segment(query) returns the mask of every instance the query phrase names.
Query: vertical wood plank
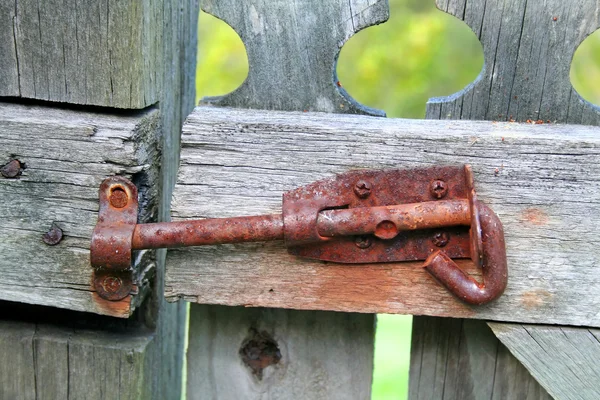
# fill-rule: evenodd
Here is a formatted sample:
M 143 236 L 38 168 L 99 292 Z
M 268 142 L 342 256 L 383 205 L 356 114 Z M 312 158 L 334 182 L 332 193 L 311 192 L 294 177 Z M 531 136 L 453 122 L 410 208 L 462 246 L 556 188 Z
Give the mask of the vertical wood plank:
M 526 369 L 498 340 L 484 321 L 425 317 L 415 317 L 413 321 L 413 337 L 412 341 L 409 395 L 410 399 L 478 399 L 503 399 L 546 400 L 551 398 Z
M 263 399 L 278 399 L 369 398 L 371 387 L 375 315 L 368 315 L 272 310 L 230 309 L 192 304 L 191 309 L 188 362 L 188 397 Z M 262 0 L 250 2 L 237 0 L 203 1 L 203 9 L 229 23 L 246 44 L 249 60 L 249 75 L 243 85 L 231 94 L 210 101 L 218 105 L 245 108 L 289 110 L 313 110 L 334 113 L 363 113 L 379 115 L 383 113 L 360 105 L 336 84 L 335 66 L 340 48 L 352 35 L 365 27 L 385 21 L 388 16 L 387 0 L 312 0 L 299 3 Z M 259 381 L 241 365 L 239 353 L 240 340 L 247 336 L 250 328 L 267 330 L 284 349 L 281 367 Z M 229 374 L 222 374 L 219 366 L 234 374 L 238 379 L 230 379 Z
M 88 105 L 92 104 L 120 108 L 141 108 L 154 104 L 159 108 L 162 146 L 162 181 L 158 190 L 162 200 L 159 213 L 161 219 L 167 219 L 172 188 L 177 168 L 179 137 L 182 122 L 193 106 L 195 95 L 196 26 L 199 9 L 197 0 L 154 1 L 150 0 L 112 1 L 90 4 L 79 0 L 66 2 L 19 2 L 6 6 L 8 2 L 2 2 L 1 15 L 0 34 L 13 35 L 22 72 L 16 94 L 12 71 L 0 71 L 0 96 L 18 96 Z M 158 254 L 156 276 L 150 282 L 153 294 L 129 321 L 120 321 L 80 314 L 1 303 L 0 342 L 0 399 L 49 399 L 66 398 L 105 399 L 181 399 L 184 332 L 186 312 L 184 304 L 168 304 L 163 301 L 164 275 L 164 251 Z M 2 39 L 0 58 L 0 63 L 11 61 L 12 48 Z M 42 53 L 36 45 L 49 40 L 51 45 L 64 43 L 64 48 L 49 47 Z M 57 63 L 56 50 L 65 57 L 64 64 Z M 29 321 L 13 322 L 7 318 L 27 318 Z M 47 37 L 36 35 L 43 32 L 49 33 Z
M 76 0 L 30 0 L 10 1 L 2 0 L 0 7 L 0 83 L 0 96 L 18 97 L 76 104 L 123 108 L 141 109 L 156 103 L 161 100 L 162 41 L 163 2 L 155 0 L 114 0 L 98 1 Z M 172 4 L 182 4 L 176 1 Z
M 190 319 L 190 338 L 188 352 L 188 399 L 319 399 L 366 399 L 370 398 L 373 361 L 372 349 L 373 341 L 372 315 L 328 312 L 307 312 L 276 309 L 249 309 L 221 306 L 192 305 Z M 266 347 L 255 344 L 247 345 L 247 339 L 256 337 L 257 333 L 269 338 L 278 355 L 273 360 L 273 352 Z M 253 360 L 262 361 L 265 368 L 258 372 L 250 367 Z
M 470 26 L 482 43 L 485 61 L 483 70 L 476 80 L 462 91 L 447 97 L 430 99 L 427 109 L 427 119 L 457 119 L 533 121 L 594 124 L 600 123 L 600 109 L 583 100 L 572 87 L 569 77 L 571 60 L 577 46 L 600 26 L 599 14 L 600 4 L 599 0 L 577 0 L 569 2 L 558 0 L 535 2 L 524 0 L 507 0 L 502 2 L 455 0 L 437 0 L 438 8 L 462 20 Z M 465 371 L 463 378 L 475 382 L 491 380 L 494 384 L 485 391 L 486 398 L 508 398 L 502 396 L 519 396 L 516 398 L 549 398 L 548 394 L 492 334 L 481 322 L 478 328 L 461 331 L 465 341 L 479 340 L 481 348 L 498 348 L 494 357 L 487 351 L 461 353 L 461 357 L 470 357 L 478 369 Z M 440 368 L 437 364 L 428 359 L 427 355 L 439 351 L 435 342 L 424 342 L 418 349 L 413 349 L 413 356 L 422 355 L 411 362 L 411 398 L 420 398 L 428 392 L 419 385 L 417 370 Z M 413 337 L 430 334 L 440 322 L 424 317 L 415 317 Z M 452 398 L 477 399 L 480 393 L 476 390 L 463 393 L 461 398 L 444 392 L 440 396 L 439 391 L 432 398 Z M 496 364 L 495 371 L 490 371 L 487 365 L 493 358 Z M 452 380 L 447 376 L 450 370 L 446 365 L 445 381 Z M 504 364 L 509 368 L 498 368 Z
M 2 355 L 2 359 L 0 363 L 0 398 L 4 399 L 19 398 L 26 400 L 35 400 L 35 386 L 34 351 L 31 344 L 35 331 L 34 326 L 25 323 L 15 322 L 5 322 L 1 324 L 0 337 L 0 355 Z

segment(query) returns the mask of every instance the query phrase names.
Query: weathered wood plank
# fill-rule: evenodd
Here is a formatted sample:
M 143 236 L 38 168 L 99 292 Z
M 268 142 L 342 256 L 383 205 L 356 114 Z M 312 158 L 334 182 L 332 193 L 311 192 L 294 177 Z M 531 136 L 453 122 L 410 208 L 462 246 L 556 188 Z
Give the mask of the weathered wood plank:
M 460 319 L 421 317 L 413 319 L 413 331 L 422 334 L 412 336 L 409 398 L 414 399 L 474 400 L 481 399 L 494 399 L 550 400 L 551 396 L 540 387 L 524 366 L 513 357 L 504 345 L 500 343 L 483 321 Z
M 308 312 L 271 309 L 248 309 L 233 307 L 195 305 L 191 308 L 188 356 L 188 399 L 234 399 L 238 398 L 253 399 L 370 399 L 373 359 L 372 346 L 374 333 L 372 315 L 325 312 Z M 254 359 L 264 362 L 264 369 L 257 373 L 244 360 L 245 354 L 251 354 Z M 255 343 L 248 343 L 248 338 L 255 339 Z
M 572 87 L 569 74 L 572 57 L 576 49 L 583 40 L 600 26 L 599 12 L 600 2 L 596 0 L 578 0 L 566 2 L 558 0 L 538 2 L 515 0 L 501 2 L 454 0 L 437 0 L 438 7 L 464 21 L 470 26 L 479 38 L 484 50 L 485 64 L 482 72 L 476 81 L 461 92 L 445 98 L 433 99 L 428 103 L 427 119 L 473 119 L 504 120 L 513 119 L 520 121 L 541 119 L 567 123 L 598 125 L 600 118 L 599 108 L 581 99 Z M 534 357 L 530 355 L 530 362 L 525 364 L 537 378 L 541 374 L 535 370 L 546 371 L 545 361 L 549 356 L 542 351 L 537 362 L 531 362 Z M 553 388 L 552 385 L 561 385 L 562 378 L 539 380 L 551 394 L 562 393 L 562 388 Z M 512 350 L 511 340 L 520 341 L 518 331 L 506 328 L 502 341 Z M 555 258 L 549 261 L 561 269 L 572 270 L 569 261 Z M 542 337 L 547 335 L 544 329 L 529 325 L 528 329 Z M 563 340 L 568 342 L 575 331 L 569 330 Z M 561 357 L 557 354 L 551 363 L 561 363 Z M 512 352 L 524 363 L 524 358 L 517 352 Z M 423 331 L 413 330 L 413 335 L 422 335 Z M 511 332 L 516 332 L 514 339 L 510 338 Z M 537 303 L 537 295 L 530 298 Z
M 109 106 L 126 108 L 159 102 L 156 108 L 134 113 L 109 111 L 104 114 L 55 110 L 47 113 L 24 107 L 32 127 L 19 127 L 22 135 L 12 136 L 9 143 L 36 155 L 27 165 L 22 177 L 27 183 L 11 182 L 11 188 L 36 184 L 40 189 L 25 196 L 44 198 L 51 208 L 38 210 L 39 215 L 58 208 L 60 217 L 68 221 L 83 221 L 84 225 L 72 224 L 81 232 L 74 238 L 67 236 L 58 246 L 68 246 L 77 257 L 75 263 L 59 254 L 44 267 L 58 269 L 52 277 L 53 293 L 49 302 L 72 306 L 74 295 L 89 296 L 89 234 L 96 218 L 98 185 L 105 174 L 122 173 L 133 178 L 156 201 L 142 202 L 141 212 L 163 220 L 169 215 L 169 201 L 178 163 L 178 139 L 183 119 L 193 107 L 198 6 L 197 0 L 143 1 L 82 4 L 85 16 L 71 21 L 72 13 L 52 15 L 53 20 L 44 22 L 64 25 L 67 30 L 74 21 L 81 27 L 80 34 L 89 36 L 67 44 L 88 57 L 75 67 L 83 70 L 68 72 L 69 88 L 79 90 L 64 101 L 86 104 L 105 101 L 110 82 L 116 85 Z M 28 357 L 17 357 L 10 351 L 1 353 L 2 364 L 12 369 L 0 378 L 0 398 L 37 398 L 134 399 L 179 400 L 181 395 L 182 367 L 186 312 L 184 303 L 166 304 L 163 298 L 164 252 L 157 252 L 155 271 L 148 269 L 150 281 L 146 286 L 151 295 L 129 320 L 107 319 L 97 316 L 43 309 L 11 303 L 1 310 L 0 337 L 8 323 L 6 309 L 20 318 L 26 318 L 37 312 L 31 322 L 22 322 L 25 330 L 6 340 L 6 348 L 16 348 L 27 333 L 33 331 L 33 346 L 27 343 L 25 354 L 34 347 L 35 363 Z M 112 37 L 114 54 L 105 52 L 98 39 L 105 32 L 93 26 L 95 10 L 106 6 L 115 11 L 120 25 L 129 23 L 134 31 Z M 146 76 L 127 76 L 137 65 L 140 52 L 149 55 L 157 53 L 158 61 L 145 60 Z M 18 295 L 34 294 L 47 289 L 40 287 L 20 287 Z M 79 279 L 82 284 L 61 293 L 61 286 L 75 285 L 68 279 Z M 74 2 L 54 4 L 58 14 L 65 7 L 75 7 Z M 62 77 L 54 65 L 47 66 L 50 76 Z M 13 269 L 30 267 L 22 262 L 30 258 L 17 259 Z M 44 191 L 44 185 L 61 185 L 56 191 Z M 54 54 L 45 49 L 45 62 L 50 62 Z M 106 66 L 115 61 L 110 81 Z M 152 6 L 154 15 L 146 14 L 142 20 L 136 19 L 148 10 Z M 28 208 L 12 207 L 14 216 Z M 32 240 L 39 241 L 40 232 L 32 231 Z M 93 98 L 85 98 L 87 89 L 94 90 Z M 6 157 L 3 136 L 0 154 Z M 146 87 L 136 87 L 136 81 L 147 83 Z M 46 160 L 58 157 L 49 167 Z M 88 305 L 83 299 L 80 305 L 85 309 Z M 71 326 L 73 321 L 81 322 L 75 327 Z M 45 248 L 39 255 L 49 254 Z M 61 44 L 59 37 L 52 43 Z M 22 156 L 14 151 L 10 156 Z M 12 128 L 19 125 L 11 120 Z M 158 173 L 162 158 L 162 172 Z M 29 144 L 18 143 L 17 138 Z M 41 7 L 52 4 L 46 1 Z M 35 181 L 40 176 L 46 180 Z
M 261 112 L 200 107 L 188 119 L 183 129 L 181 167 L 173 201 L 174 218 L 224 217 L 279 212 L 282 192 L 333 174 L 359 168 L 405 168 L 414 166 L 470 163 L 473 167 L 479 198 L 492 207 L 505 226 L 510 281 L 505 294 L 494 303 L 479 307 L 467 306 L 456 299 L 415 264 L 397 264 L 346 266 L 297 259 L 287 254 L 281 242 L 207 247 L 169 251 L 166 296 L 172 300 L 179 298 L 202 303 L 346 311 L 420 314 L 497 320 L 599 326 L 597 307 L 600 290 L 595 275 L 599 259 L 593 250 L 597 244 L 596 194 L 600 188 L 596 165 L 600 151 L 598 128 L 577 126 L 453 121 L 387 120 L 378 118 L 307 113 Z
M 78 104 L 140 109 L 156 103 L 160 98 L 162 80 L 160 74 L 163 68 L 162 41 L 163 2 L 154 0 L 108 0 L 103 2 L 82 0 L 49 0 L 43 1 L 25 0 L 13 2 L 3 0 L 0 5 L 0 96 L 20 97 Z
M 426 118 L 435 119 L 517 120 L 515 121 L 537 120 L 596 125 L 600 124 L 600 109 L 583 100 L 572 87 L 569 75 L 573 55 L 579 44 L 589 35 L 600 27 L 600 0 L 574 0 L 570 1 L 556 0 L 534 1 L 519 0 L 497 1 L 475 0 L 437 0 L 437 7 L 462 20 L 471 27 L 482 43 L 485 61 L 484 68 L 476 81 L 460 92 L 447 97 L 430 99 Z
M 303 110 L 342 113 L 385 115 L 382 111 L 363 106 L 354 100 L 337 82 L 336 66 L 339 53 L 345 42 L 357 32 L 369 26 L 385 22 L 389 16 L 388 0 L 314 0 L 299 2 L 274 2 L 270 0 L 207 0 L 202 3 L 203 10 L 225 21 L 238 33 L 245 45 L 249 63 L 249 73 L 243 84 L 233 92 L 224 96 L 205 100 L 217 105 L 234 107 L 299 111 Z
M 313 110 L 342 113 L 382 113 L 357 104 L 337 83 L 335 65 L 340 48 L 347 39 L 362 28 L 382 22 L 388 18 L 387 0 L 312 0 L 303 2 L 258 0 L 249 2 L 242 0 L 203 1 L 203 9 L 226 21 L 239 33 L 246 46 L 250 68 L 248 77 L 241 87 L 229 95 L 209 100 L 217 104 L 245 108 L 291 110 Z M 287 343 L 294 348 L 285 355 L 286 371 L 284 376 L 246 384 L 249 378 L 245 370 L 242 381 L 232 384 L 230 379 L 205 377 L 206 366 L 219 365 L 239 365 L 238 344 L 225 341 L 214 344 L 209 351 L 188 359 L 188 396 L 199 396 L 209 392 L 214 397 L 256 399 L 271 397 L 276 399 L 369 398 L 372 375 L 373 342 L 375 325 L 374 315 L 357 315 L 335 316 L 324 313 L 271 310 L 262 311 L 237 309 L 226 312 L 214 312 L 209 319 L 206 314 L 223 308 L 192 305 L 190 340 L 211 342 L 218 330 L 226 330 L 228 337 L 240 338 L 248 334 L 248 318 L 253 318 L 252 326 L 269 326 L 269 331 L 277 335 L 278 343 Z M 359 356 L 359 360 L 351 360 L 345 356 L 354 352 Z M 361 371 L 345 375 L 337 371 Z M 342 360 L 340 365 L 333 365 L 331 360 Z M 279 320 L 273 320 L 269 315 L 277 315 Z M 330 338 L 337 338 L 334 345 Z M 357 366 L 347 368 L 351 363 Z
M 90 237 L 97 220 L 99 184 L 110 175 L 123 175 L 134 179 L 140 185 L 141 221 L 156 219 L 160 161 L 158 146 L 159 113 L 155 108 L 127 115 L 77 112 L 46 107 L 0 103 L 0 165 L 16 159 L 23 165 L 21 174 L 13 179 L 0 177 L 0 255 L 0 299 L 124 317 L 129 316 L 140 302 L 148 286 L 147 275 L 154 273 L 154 263 L 149 258 L 138 262 L 136 280 L 141 292 L 140 296 L 131 296 L 119 302 L 108 302 L 98 298 L 91 285 L 91 268 L 89 258 Z M 54 223 L 63 231 L 63 239 L 57 245 L 49 246 L 41 239 Z
M 131 328 L 128 332 L 115 333 L 104 331 L 89 331 L 51 325 L 28 322 L 0 321 L 0 398 L 5 399 L 145 399 L 151 398 L 151 370 L 145 370 L 145 365 L 148 361 L 148 349 L 152 344 L 153 338 L 151 333 Z
M 600 330 L 578 328 L 489 323 L 491 328 L 497 336 L 508 348 L 530 371 L 533 376 L 557 399 L 598 399 L 600 395 L 600 388 L 598 384 L 600 377 L 600 372 L 597 366 L 597 360 L 600 355 Z

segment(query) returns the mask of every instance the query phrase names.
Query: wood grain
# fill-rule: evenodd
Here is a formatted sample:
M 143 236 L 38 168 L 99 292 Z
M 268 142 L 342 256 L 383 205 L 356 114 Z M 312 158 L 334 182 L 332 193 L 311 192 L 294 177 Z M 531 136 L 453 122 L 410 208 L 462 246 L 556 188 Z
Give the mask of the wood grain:
M 458 93 L 444 98 L 430 99 L 427 109 L 427 119 L 513 120 L 524 121 L 530 119 L 565 123 L 598 125 L 600 118 L 599 108 L 583 100 L 572 87 L 569 74 L 573 54 L 581 42 L 600 26 L 599 14 L 600 2 L 596 0 L 578 0 L 566 2 L 558 0 L 535 2 L 524 0 L 514 0 L 501 2 L 454 0 L 440 0 L 436 2 L 440 9 L 464 21 L 475 33 L 481 42 L 485 57 L 485 66 L 476 81 Z M 518 351 L 513 353 L 537 378 L 547 370 L 546 363 L 559 364 L 564 361 L 558 352 L 552 358 L 540 348 L 531 347 L 540 353 L 536 356 L 530 355 L 528 363 Z M 488 379 L 512 385 L 521 385 L 523 389 L 534 387 L 539 384 L 519 380 L 526 375 L 518 372 L 514 376 L 507 374 L 501 377 L 489 375 Z M 558 375 L 548 379 L 538 379 L 550 394 L 564 393 L 563 376 Z M 513 325 L 507 325 L 502 340 L 512 352 L 511 341 L 520 342 L 519 330 L 507 329 Z M 530 210 L 523 216 L 529 221 L 543 225 L 553 221 L 535 210 Z M 534 306 L 539 303 L 539 296 L 548 296 L 543 290 L 530 292 L 523 299 L 525 303 Z M 578 331 L 568 328 L 562 341 L 569 347 Z M 548 335 L 544 328 L 528 325 L 527 329 L 543 338 Z M 571 263 L 567 260 L 555 260 L 557 267 L 562 270 L 571 270 Z M 423 329 L 413 330 L 413 336 L 428 334 L 426 325 Z M 424 352 L 436 352 L 435 346 L 429 346 Z M 572 133 L 566 130 L 563 135 L 567 136 Z M 426 369 L 430 366 L 425 364 L 419 367 Z M 554 196 L 553 191 L 549 189 L 549 196 Z M 415 326 L 419 326 L 417 316 Z M 510 332 L 516 332 L 512 338 Z
M 120 334 L 103 331 L 95 332 L 28 322 L 0 321 L 0 398 L 5 399 L 41 400 L 62 399 L 151 399 L 151 383 L 152 375 L 143 373 L 148 359 L 146 355 L 153 339 L 152 334 L 138 330 Z
M 96 312 L 104 311 L 90 308 L 89 273 L 89 235 L 96 218 L 98 185 L 106 175 L 118 173 L 133 177 L 147 195 L 141 199 L 141 214 L 166 219 L 178 163 L 180 124 L 193 107 L 195 99 L 195 70 L 198 5 L 197 0 L 135 1 L 121 2 L 39 2 L 43 23 L 61 27 L 69 34 L 74 22 L 80 27 L 77 38 L 68 37 L 67 52 L 74 48 L 83 59 L 67 66 L 68 98 L 52 85 L 65 79 L 59 64 L 54 64 L 55 49 L 46 47 L 43 51 L 44 70 L 39 82 L 50 82 L 50 100 L 128 108 L 158 103 L 156 107 L 136 112 L 116 111 L 104 108 L 92 113 L 79 106 L 75 112 L 49 107 L 8 106 L 0 119 L 8 118 L 10 130 L 0 122 L 0 155 L 23 158 L 27 165 L 19 182 L 0 179 L 0 198 L 5 199 L 5 192 L 17 188 L 24 201 L 16 196 L 10 197 L 12 204 L 0 209 L 0 227 L 4 222 L 5 209 L 11 209 L 11 218 L 21 215 L 39 217 L 42 221 L 11 219 L 20 228 L 25 222 L 34 229 L 9 253 L 14 262 L 10 268 L 28 279 L 25 286 L 10 285 L 22 301 L 43 300 L 44 304 Z M 9 303 L 0 311 L 0 365 L 0 398 L 73 399 L 181 399 L 181 390 L 186 310 L 185 303 L 167 304 L 162 297 L 164 281 L 164 252 L 157 252 L 155 269 L 148 265 L 144 290 L 150 294 L 132 317 L 125 320 Z M 56 247 L 38 250 L 43 221 L 54 218 L 57 209 L 60 222 L 69 222 L 66 238 Z M 19 22 L 34 43 L 20 50 L 19 59 L 35 60 L 40 57 L 40 48 L 35 46 L 37 27 L 33 22 L 33 33 L 21 18 Z M 13 335 L 7 335 L 10 313 L 35 322 L 18 322 L 22 327 Z M 112 31 L 108 34 L 95 24 L 107 19 Z M 42 38 L 60 46 L 62 36 Z M 5 37 L 4 28 L 14 29 L 12 23 L 0 25 L 0 37 Z M 4 49 L 0 49 L 0 68 L 7 60 Z M 25 1 L 17 4 L 23 8 L 38 5 Z M 4 15 L 6 1 L 0 4 L 0 20 Z M 127 305 L 120 316 L 129 316 L 131 306 Z M 30 76 L 24 74 L 24 86 L 31 85 Z M 0 73 L 0 92 L 5 75 L 3 67 Z M 129 23 L 132 32 L 119 29 Z M 36 276 L 30 271 L 31 265 L 38 267 Z M 13 43 L 0 40 L 0 48 Z M 97 9 L 106 10 L 106 16 L 97 14 Z M 158 58 L 155 63 L 148 57 L 153 54 Z M 39 99 L 46 92 L 35 92 Z M 0 260 L 0 271 L 7 265 Z M 9 12 L 17 3 L 7 5 Z M 111 62 L 116 71 L 107 69 Z
M 0 103 L 0 165 L 17 158 L 24 166 L 21 176 L 14 179 L 0 178 L 0 255 L 0 299 L 124 317 L 129 317 L 144 296 L 130 296 L 120 303 L 106 302 L 95 296 L 91 284 L 91 268 L 89 258 L 90 237 L 97 220 L 99 184 L 110 175 L 122 175 L 137 181 L 140 187 L 140 221 L 156 219 L 160 160 L 158 145 L 159 113 L 155 108 L 126 115 L 116 115 L 70 111 L 47 107 Z M 143 257 L 136 266 L 136 282 L 142 295 L 147 291 L 148 277 L 155 273 L 152 257 Z M 58 245 L 49 246 L 41 239 L 53 224 L 62 229 L 64 237 Z
M 525 368 L 494 335 L 484 321 L 460 319 L 420 317 L 413 320 L 413 335 L 412 339 L 409 395 L 409 399 L 442 399 L 449 400 L 486 399 L 499 400 L 503 399 L 548 400 L 553 399 L 535 380 Z
M 535 326 L 527 325 L 490 323 L 490 326 L 496 335 L 521 362 L 530 370 L 532 375 L 543 385 L 555 399 L 596 399 L 600 397 L 600 388 L 597 383 L 600 378 L 600 372 L 596 361 L 600 355 L 600 330 L 554 326 Z
M 537 1 L 517 0 L 497 1 L 475 0 L 436 0 L 438 8 L 464 21 L 474 32 L 482 44 L 485 60 L 483 70 L 475 81 L 460 92 L 447 97 L 429 99 L 427 113 L 427 119 L 462 119 L 516 121 L 538 120 L 577 124 L 600 125 L 600 108 L 582 99 L 572 86 L 569 75 L 573 56 L 579 44 L 600 27 L 600 0 L 553 0 Z
M 386 21 L 389 16 L 388 0 L 313 0 L 298 2 L 274 2 L 270 0 L 207 0 L 202 3 L 202 9 L 228 23 L 239 35 L 245 45 L 249 64 L 249 73 L 243 84 L 233 92 L 221 97 L 204 99 L 210 103 L 230 107 L 300 111 L 304 110 L 341 113 L 386 115 L 382 112 L 359 104 L 338 84 L 336 69 L 338 55 L 344 43 L 360 30 Z
M 162 39 L 163 2 L 154 0 L 109 0 L 105 1 L 59 0 L 23 0 L 14 2 L 4 1 L 0 5 L 0 96 L 19 97 L 77 104 L 140 109 L 155 103 L 160 99 L 162 78 L 159 73 L 163 70 Z
M 196 352 L 194 357 L 188 357 L 188 393 L 191 397 L 212 396 L 216 398 L 275 399 L 370 398 L 375 320 L 374 315 L 336 315 L 331 313 L 270 310 L 259 312 L 255 310 L 235 309 L 225 312 L 221 308 L 193 305 L 191 309 L 190 338 L 199 346 L 210 343 L 209 352 Z M 244 83 L 234 92 L 219 98 L 205 100 L 216 104 L 244 108 L 288 110 L 314 110 L 332 113 L 361 113 L 383 115 L 380 111 L 367 108 L 354 101 L 337 83 L 336 72 L 337 57 L 344 42 L 361 29 L 384 21 L 389 17 L 387 0 L 309 0 L 300 2 L 260 0 L 207 0 L 202 3 L 203 9 L 230 24 L 244 41 L 249 59 L 249 74 Z M 252 318 L 254 325 L 266 326 L 277 335 L 279 343 L 289 343 L 290 351 L 284 354 L 285 372 L 280 371 L 271 379 L 266 379 L 257 384 L 247 372 L 239 370 L 238 343 L 226 340 L 248 334 L 248 318 Z M 241 380 L 234 383 L 223 376 L 206 376 L 206 368 L 217 364 Z M 234 295 L 234 286 L 225 289 L 224 295 Z M 219 342 L 213 338 L 222 336 L 225 340 Z M 276 315 L 278 320 L 271 319 L 270 315 Z
M 235 216 L 279 212 L 282 192 L 334 174 L 357 168 L 406 168 L 414 166 L 472 164 L 479 197 L 497 213 L 505 227 L 509 270 L 509 287 L 499 300 L 487 306 L 471 307 L 458 301 L 415 264 L 393 264 L 349 266 L 302 260 L 289 256 L 279 242 L 169 250 L 166 295 L 171 301 L 180 298 L 201 303 L 363 312 L 403 313 L 512 321 L 598 326 L 600 322 L 597 309 L 600 288 L 593 277 L 599 260 L 593 249 L 597 244 L 596 194 L 600 188 L 596 165 L 600 149 L 598 128 L 578 126 L 454 121 L 389 120 L 367 117 L 304 113 L 260 112 L 202 107 L 196 109 L 183 128 L 182 163 L 173 202 L 173 215 L 175 219 Z
M 195 305 L 191 307 L 188 357 L 188 399 L 234 399 L 238 398 L 253 399 L 370 399 L 373 362 L 372 345 L 374 339 L 373 316 L 327 312 L 307 312 L 271 309 L 249 309 L 234 307 Z M 253 331 L 266 332 L 278 347 L 281 357 L 280 361 L 265 368 L 260 379 L 242 360 L 239 352 L 246 339 Z

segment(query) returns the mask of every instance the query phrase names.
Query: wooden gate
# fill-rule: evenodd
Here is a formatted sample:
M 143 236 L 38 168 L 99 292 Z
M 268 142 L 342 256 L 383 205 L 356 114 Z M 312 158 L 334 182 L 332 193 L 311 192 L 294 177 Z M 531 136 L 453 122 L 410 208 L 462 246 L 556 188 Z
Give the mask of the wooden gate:
M 413 399 L 599 399 L 599 370 L 595 362 L 600 351 L 598 225 L 600 109 L 581 99 L 570 84 L 569 69 L 576 47 L 600 26 L 599 0 L 437 0 L 437 7 L 469 24 L 483 45 L 486 63 L 480 76 L 459 94 L 429 101 L 426 120 L 382 119 L 383 113 L 358 104 L 336 83 L 335 64 L 342 45 L 359 30 L 388 20 L 386 0 L 309 0 L 302 2 L 262 0 L 205 0 L 201 8 L 232 25 L 246 45 L 251 70 L 244 84 L 230 95 L 210 99 L 194 110 L 197 0 L 17 1 L 0 0 L 0 302 L 0 399 L 181 399 L 185 334 L 188 341 L 186 382 L 188 399 L 366 399 L 370 397 L 376 313 L 414 314 L 409 397 Z M 134 284 L 124 297 L 114 302 L 99 295 L 90 261 L 90 242 L 98 217 L 100 183 L 109 176 L 122 175 L 135 183 L 139 193 L 139 222 L 280 213 L 282 192 L 350 170 L 462 164 L 472 164 L 479 198 L 494 209 L 505 227 L 509 282 L 504 296 L 485 306 L 464 305 L 413 262 L 353 266 L 302 260 L 288 254 L 280 242 L 136 252 L 129 275 Z M 191 302 L 189 330 L 184 300 Z

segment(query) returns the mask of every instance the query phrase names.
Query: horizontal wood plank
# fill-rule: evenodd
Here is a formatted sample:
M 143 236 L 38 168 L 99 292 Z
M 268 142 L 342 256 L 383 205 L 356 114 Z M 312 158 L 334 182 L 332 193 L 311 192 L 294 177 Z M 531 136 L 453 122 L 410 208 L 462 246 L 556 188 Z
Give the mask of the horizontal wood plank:
M 600 326 L 600 286 L 597 267 L 600 259 L 595 249 L 600 242 L 597 194 L 600 190 L 600 173 L 596 167 L 600 151 L 600 130 L 595 127 L 482 122 L 401 120 L 308 113 L 250 111 L 202 107 L 195 110 L 183 128 L 181 166 L 173 202 L 174 219 L 235 216 L 280 212 L 282 192 L 334 174 L 361 168 L 406 168 L 418 166 L 472 164 L 479 198 L 497 213 L 505 227 L 509 272 L 508 288 L 500 299 L 486 306 L 472 307 L 459 302 L 421 268 L 419 263 L 399 263 L 350 266 L 297 259 L 287 254 L 281 242 L 215 246 L 201 248 L 169 250 L 166 295 L 171 301 L 180 298 L 201 303 L 383 313 L 404 313 L 524 322 Z
M 123 175 L 139 182 L 141 211 L 140 220 L 148 221 L 156 217 L 160 159 L 157 145 L 159 121 L 158 110 L 150 109 L 130 115 L 117 115 L 68 111 L 48 107 L 30 106 L 0 103 L 0 166 L 17 159 L 23 167 L 20 176 L 10 179 L 0 175 L 0 299 L 125 317 L 130 315 L 143 296 L 130 296 L 119 302 L 107 302 L 97 297 L 91 286 L 92 271 L 89 253 L 91 234 L 97 220 L 99 187 L 102 180 L 111 175 Z M 147 275 L 154 272 L 153 261 L 146 257 L 142 262 L 138 260 L 136 281 L 142 294 L 148 285 Z M 54 224 L 63 231 L 63 238 L 57 245 L 51 246 L 44 243 L 43 236 Z

